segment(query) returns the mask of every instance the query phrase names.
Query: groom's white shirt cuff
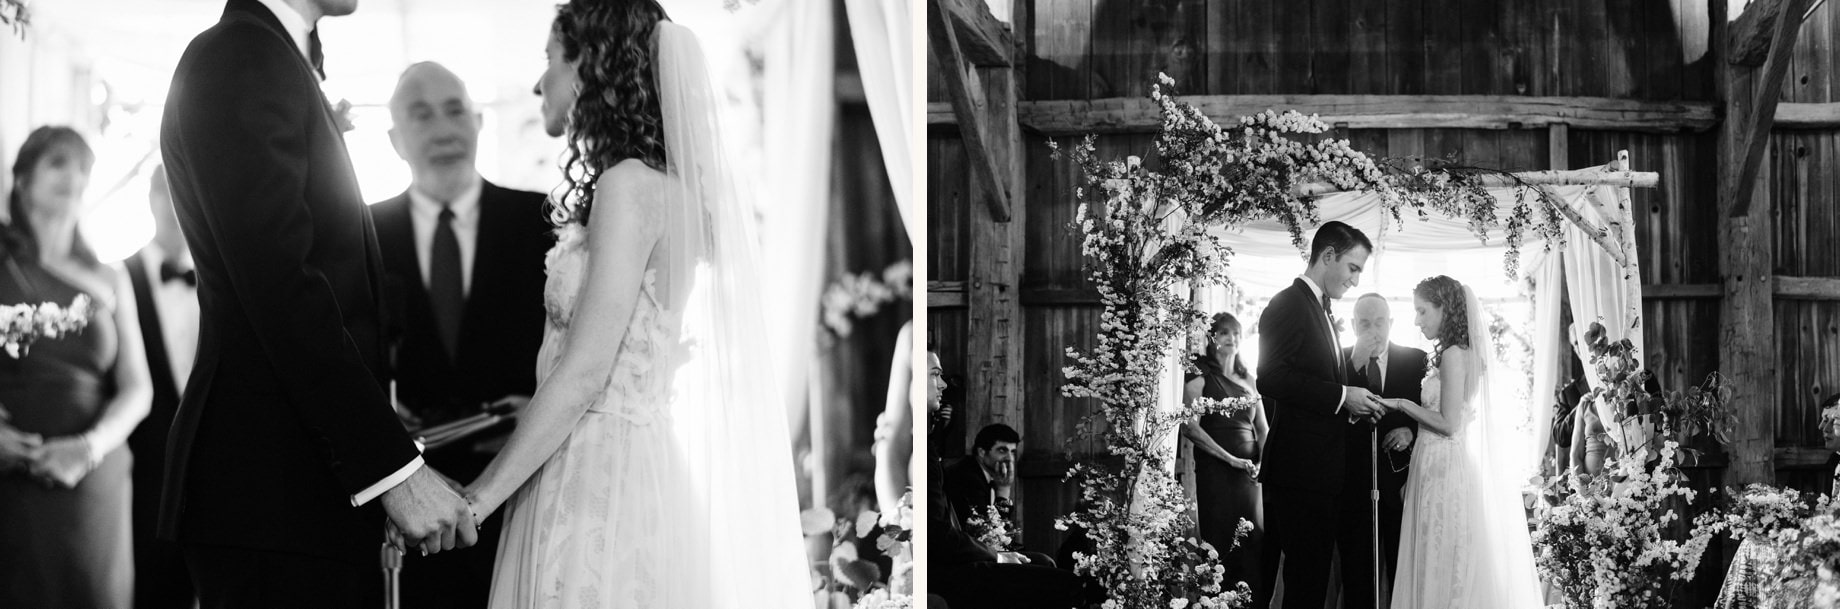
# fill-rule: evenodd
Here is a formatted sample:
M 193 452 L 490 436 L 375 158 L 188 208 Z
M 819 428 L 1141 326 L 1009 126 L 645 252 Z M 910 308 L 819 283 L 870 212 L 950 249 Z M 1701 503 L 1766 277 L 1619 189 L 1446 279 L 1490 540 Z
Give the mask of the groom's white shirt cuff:
M 1312 292 L 1316 301 L 1321 301 L 1324 294 L 1323 290 L 1311 279 L 1306 275 L 1300 275 L 1299 277 Z M 1342 411 L 1342 406 L 1345 402 L 1347 386 L 1342 386 L 1340 394 L 1337 399 L 1334 410 L 1332 414 L 1338 414 Z M 1327 318 L 1327 312 L 1325 312 L 1325 318 Z M 1337 355 L 1339 358 L 1339 351 Z
M 363 505 L 403 482 L 412 475 L 424 465 L 424 459 L 419 455 L 410 462 L 393 474 L 370 486 L 351 498 L 354 507 Z M 418 442 L 417 447 L 419 451 L 422 445 Z

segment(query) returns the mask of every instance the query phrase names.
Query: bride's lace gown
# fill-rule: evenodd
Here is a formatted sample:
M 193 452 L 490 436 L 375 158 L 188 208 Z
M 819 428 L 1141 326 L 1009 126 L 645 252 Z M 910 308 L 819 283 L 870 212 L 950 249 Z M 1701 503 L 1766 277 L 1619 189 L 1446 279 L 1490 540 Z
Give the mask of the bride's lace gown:
M 1408 480 L 1404 490 L 1401 535 L 1391 607 L 1418 609 L 1516 608 L 1542 606 L 1533 565 L 1531 545 L 1517 497 L 1489 497 L 1487 489 L 1507 487 L 1487 483 L 1479 458 L 1471 452 L 1484 449 L 1469 436 L 1474 431 L 1476 400 L 1466 413 L 1444 413 L 1457 419 L 1451 423 L 1452 435 L 1447 437 L 1423 428 L 1414 444 Z M 1443 413 L 1441 375 L 1434 367 L 1423 380 L 1421 404 L 1427 409 Z M 1450 351 L 1445 356 L 1470 357 L 1467 351 Z M 1475 390 L 1473 378 L 1468 389 Z
M 681 315 L 668 310 L 657 286 L 657 272 L 649 270 L 605 391 L 591 403 L 578 426 L 545 465 L 508 501 L 490 599 L 493 608 L 705 608 L 707 580 L 697 576 L 710 563 L 699 553 L 697 515 L 685 512 L 694 503 L 685 460 L 673 438 L 671 410 L 673 371 L 682 364 L 688 351 L 679 336 Z M 540 385 L 559 362 L 588 262 L 585 228 L 573 222 L 558 231 L 558 241 L 545 260 L 549 276 L 544 295 L 548 320 L 537 364 Z

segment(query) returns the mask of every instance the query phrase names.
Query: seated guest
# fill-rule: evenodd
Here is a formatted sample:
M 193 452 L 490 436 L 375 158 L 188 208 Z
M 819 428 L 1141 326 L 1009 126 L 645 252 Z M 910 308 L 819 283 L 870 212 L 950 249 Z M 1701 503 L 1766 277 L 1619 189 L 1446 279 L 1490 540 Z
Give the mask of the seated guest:
M 1047 555 L 1037 552 L 1021 552 L 1019 522 L 1013 509 L 1016 461 L 1019 455 L 1020 436 L 1016 430 L 1000 422 L 981 429 L 974 440 L 973 454 L 948 467 L 945 473 L 946 494 L 961 522 L 977 529 L 976 522 L 987 522 L 993 518 L 1007 522 L 1013 537 L 1009 547 L 995 549 L 1019 551 L 1032 564 L 1055 566 L 1055 561 Z
M 1015 467 L 1020 441 L 1020 433 L 1007 425 L 996 422 L 980 430 L 974 440 L 973 453 L 946 469 L 946 491 L 961 521 L 987 517 L 987 508 L 996 507 L 1004 518 L 1012 518 Z
M 999 552 L 985 546 L 965 531 L 944 490 L 944 470 L 935 436 L 929 434 L 929 448 L 926 539 L 929 548 L 928 579 L 930 590 L 956 609 L 1003 608 L 1065 609 L 1086 606 L 1094 602 L 1079 578 L 1070 572 L 1052 567 L 1020 563 L 1024 558 L 1012 552 Z M 936 413 L 944 386 L 943 370 L 937 355 L 929 351 L 929 408 Z

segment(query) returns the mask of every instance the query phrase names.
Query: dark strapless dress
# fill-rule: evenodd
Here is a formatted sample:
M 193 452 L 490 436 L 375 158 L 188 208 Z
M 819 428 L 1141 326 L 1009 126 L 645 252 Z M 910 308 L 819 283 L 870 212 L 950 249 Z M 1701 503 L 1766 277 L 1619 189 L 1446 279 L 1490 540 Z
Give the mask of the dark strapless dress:
M 1220 552 L 1222 565 L 1226 568 L 1224 583 L 1230 590 L 1238 580 L 1256 586 L 1260 580 L 1260 545 L 1263 533 L 1262 501 L 1259 489 L 1250 474 L 1196 449 L 1194 457 L 1197 515 L 1200 536 Z M 1233 456 L 1259 461 L 1253 410 L 1245 409 L 1230 415 L 1208 415 L 1201 418 L 1200 425 L 1207 435 Z M 1202 397 L 1216 399 L 1245 397 L 1250 393 L 1229 379 L 1225 372 L 1204 359 L 1196 362 L 1202 373 L 1198 378 L 1204 379 Z M 1241 519 L 1252 522 L 1253 529 L 1237 550 L 1227 551 L 1232 546 L 1235 532 Z
M 133 579 L 130 515 L 132 455 L 125 446 L 113 451 L 73 489 L 50 488 L 24 472 L 0 473 L 0 607 L 51 607 L 126 608 L 131 606 Z M 89 294 L 96 310 L 84 332 L 54 340 L 39 340 L 18 360 L 0 353 L 0 403 L 10 415 L 10 426 L 51 439 L 81 433 L 90 428 L 113 391 L 111 374 L 119 345 L 111 306 L 114 294 Z M 68 305 L 82 290 L 35 264 L 5 258 L 0 252 L 0 304 L 55 302 Z

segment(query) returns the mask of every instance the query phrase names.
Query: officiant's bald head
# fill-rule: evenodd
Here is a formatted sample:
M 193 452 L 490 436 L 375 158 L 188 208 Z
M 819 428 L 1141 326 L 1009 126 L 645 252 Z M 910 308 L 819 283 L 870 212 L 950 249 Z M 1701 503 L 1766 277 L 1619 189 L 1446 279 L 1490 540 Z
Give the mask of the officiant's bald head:
M 412 187 L 436 199 L 450 200 L 478 179 L 475 164 L 477 142 L 481 120 L 462 80 L 450 70 L 435 62 L 420 62 L 409 66 L 401 75 L 389 104 L 393 125 L 388 134 L 397 152 L 411 166 Z

